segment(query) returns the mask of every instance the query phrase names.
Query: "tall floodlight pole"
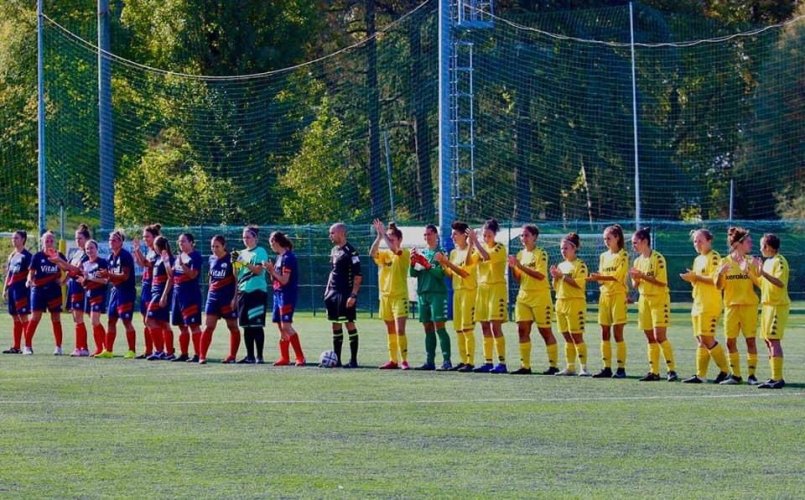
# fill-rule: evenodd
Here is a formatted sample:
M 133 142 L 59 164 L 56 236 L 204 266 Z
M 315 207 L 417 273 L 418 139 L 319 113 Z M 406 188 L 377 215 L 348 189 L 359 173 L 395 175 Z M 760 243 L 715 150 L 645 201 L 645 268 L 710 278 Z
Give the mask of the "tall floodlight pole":
M 110 230 L 114 229 L 114 172 L 113 129 L 111 95 L 111 62 L 109 55 L 111 51 L 109 19 L 109 0 L 98 0 L 98 78 L 99 100 L 99 158 L 100 180 L 100 224 L 103 229 Z
M 634 152 L 634 179 L 635 201 L 635 215 L 636 229 L 640 229 L 641 213 L 640 186 L 639 171 L 638 134 L 638 113 L 636 89 L 635 53 L 634 30 L 633 5 L 630 1 L 629 6 L 630 32 L 631 58 L 632 95 L 633 105 L 633 130 Z
M 453 245 L 450 236 L 450 228 L 455 215 L 455 202 L 453 197 L 450 146 L 452 127 L 450 119 L 450 62 L 452 46 L 452 25 L 450 0 L 439 0 L 439 7 L 438 11 L 439 23 L 438 37 L 439 47 L 439 79 L 438 83 L 439 95 L 438 99 L 439 129 L 439 229 L 441 236 L 443 248 L 449 248 Z
M 44 64 L 43 17 L 43 0 L 37 0 L 37 69 L 38 105 L 37 109 L 38 129 L 38 163 L 37 167 L 38 173 L 38 231 L 40 235 L 45 233 L 46 227 L 46 171 L 45 138 Z

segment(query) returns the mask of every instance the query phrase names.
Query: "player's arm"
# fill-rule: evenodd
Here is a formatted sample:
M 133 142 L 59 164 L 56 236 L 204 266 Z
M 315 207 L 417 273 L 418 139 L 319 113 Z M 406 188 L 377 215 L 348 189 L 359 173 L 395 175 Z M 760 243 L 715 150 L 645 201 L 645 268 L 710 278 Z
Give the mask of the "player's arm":
M 265 267 L 269 275 L 283 286 L 287 285 L 290 280 L 292 273 L 291 269 L 287 267 L 283 267 L 282 273 L 278 272 L 276 268 L 271 261 L 267 261 L 271 264 Z
M 182 269 L 183 273 L 190 279 L 195 279 L 199 275 L 200 271 L 196 266 L 185 264 L 180 255 L 179 259 L 179 263 Z M 191 258 L 190 264 L 195 264 Z
M 785 284 L 782 279 L 785 273 L 784 265 L 779 261 L 774 264 L 772 271 L 772 273 L 768 273 L 763 270 L 763 262 L 757 257 L 754 263 L 757 269 L 758 276 L 763 279 L 765 279 L 778 288 L 784 288 Z
M 513 269 L 515 277 L 519 281 L 521 274 L 529 275 L 528 276 L 537 280 L 543 280 L 547 277 L 537 270 L 524 265 L 517 260 L 515 256 L 508 256 L 509 266 Z M 514 262 L 514 265 L 511 263 Z

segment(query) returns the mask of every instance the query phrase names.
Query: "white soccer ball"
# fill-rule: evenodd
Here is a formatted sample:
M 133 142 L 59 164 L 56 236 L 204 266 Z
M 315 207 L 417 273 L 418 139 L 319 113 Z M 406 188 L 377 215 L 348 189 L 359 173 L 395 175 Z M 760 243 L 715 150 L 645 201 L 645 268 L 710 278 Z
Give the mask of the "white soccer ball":
M 338 357 L 335 352 L 331 350 L 326 351 L 322 352 L 319 358 L 319 363 L 321 367 L 332 368 L 336 366 L 338 361 Z

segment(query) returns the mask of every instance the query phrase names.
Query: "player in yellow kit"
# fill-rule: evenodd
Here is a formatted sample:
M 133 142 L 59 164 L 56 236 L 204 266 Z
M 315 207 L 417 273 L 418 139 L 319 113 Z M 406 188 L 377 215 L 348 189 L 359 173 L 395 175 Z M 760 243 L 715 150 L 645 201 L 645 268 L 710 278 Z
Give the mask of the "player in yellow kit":
M 532 324 L 536 323 L 539 332 L 545 342 L 549 366 L 542 374 L 553 375 L 559 371 L 557 367 L 558 346 L 551 329 L 553 310 L 548 279 L 548 256 L 545 250 L 536 246 L 540 230 L 534 225 L 524 225 L 520 236 L 523 248 L 515 256 L 508 256 L 508 263 L 514 278 L 520 285 L 515 305 L 515 319 L 517 323 L 521 358 L 521 367 L 511 374 L 531 374 L 531 345 L 530 336 Z
M 565 339 L 566 368 L 556 373 L 557 376 L 569 376 L 576 375 L 575 362 L 577 356 L 580 364 L 579 376 L 590 376 L 587 366 L 587 347 L 583 340 L 586 310 L 586 297 L 585 290 L 588 271 L 586 264 L 577 257 L 577 252 L 580 247 L 580 237 L 575 233 L 570 233 L 561 240 L 560 251 L 565 260 L 559 264 L 550 267 L 550 273 L 553 279 L 553 286 L 556 293 L 556 312 L 558 328 Z
M 370 249 L 370 255 L 378 266 L 378 276 L 380 303 L 379 315 L 386 325 L 388 349 L 390 360 L 378 368 L 382 369 L 395 369 L 399 368 L 408 369 L 407 337 L 405 331 L 408 312 L 408 284 L 407 279 L 410 260 L 410 250 L 402 248 L 402 233 L 392 221 L 386 229 L 382 221 L 375 219 L 373 225 L 376 232 L 376 238 Z M 386 244 L 387 249 L 381 249 L 380 244 L 383 240 Z
M 650 228 L 644 228 L 635 232 L 632 237 L 632 245 L 638 256 L 629 272 L 633 287 L 638 289 L 640 295 L 638 305 L 638 325 L 647 338 L 648 346 L 649 372 L 639 381 L 660 381 L 659 368 L 659 359 L 661 350 L 667 365 L 667 379 L 670 383 L 679 379 L 676 372 L 672 346 L 666 335 L 670 319 L 670 296 L 668 286 L 666 259 L 662 255 L 651 247 Z
M 731 374 L 722 384 L 729 385 L 740 384 L 743 380 L 741 376 L 740 357 L 737 346 L 737 338 L 742 332 L 746 341 L 748 371 L 747 384 L 758 385 L 756 376 L 757 356 L 756 335 L 759 299 L 754 290 L 755 286 L 760 287 L 760 278 L 756 267 L 750 254 L 752 249 L 752 239 L 748 230 L 741 227 L 729 227 L 727 237 L 730 254 L 722 260 L 717 277 L 717 285 L 723 292 L 725 312 L 724 317 L 724 324 Z
M 761 251 L 766 260 L 761 263 L 759 259 L 755 260 L 755 265 L 761 278 L 761 301 L 762 305 L 761 326 L 761 331 L 768 350 L 771 370 L 771 378 L 757 387 L 761 389 L 781 389 L 785 384 L 783 377 L 783 352 L 781 343 L 786 325 L 790 306 L 790 299 L 788 295 L 789 267 L 786 259 L 779 254 L 780 240 L 775 234 L 764 234 L 761 240 Z
M 495 241 L 495 237 L 499 229 L 499 223 L 494 219 L 490 219 L 483 226 L 483 242 L 479 241 L 474 230 L 468 229 L 469 241 L 479 255 L 478 274 L 478 286 L 476 300 L 476 318 L 482 323 L 484 363 L 472 371 L 481 373 L 507 373 L 506 361 L 505 340 L 502 329 L 502 324 L 506 321 L 508 301 L 505 277 L 507 262 L 507 250 L 504 245 Z M 497 352 L 498 364 L 493 366 L 493 347 Z
M 470 372 L 474 369 L 475 347 L 474 329 L 475 325 L 475 304 L 477 288 L 477 271 L 478 255 L 468 242 L 467 232 L 470 227 L 465 223 L 456 220 L 452 225 L 451 238 L 455 245 L 454 249 L 450 251 L 449 258 L 440 253 L 436 257 L 444 269 L 445 273 L 452 278 L 453 294 L 453 323 L 456 331 L 460 362 L 450 370 L 462 372 Z
M 603 238 L 608 250 L 600 255 L 598 272 L 589 274 L 588 281 L 594 281 L 600 284 L 598 321 L 601 328 L 601 352 L 603 364 L 602 370 L 594 375 L 593 378 L 615 378 L 622 379 L 626 377 L 625 366 L 627 351 L 623 335 L 627 317 L 627 281 L 629 265 L 629 258 L 625 248 L 624 234 L 620 225 L 615 224 L 606 228 L 603 233 Z M 615 338 L 617 368 L 614 375 L 611 368 L 611 337 L 613 333 Z
M 722 302 L 721 293 L 717 286 L 717 275 L 721 260 L 720 255 L 712 249 L 713 234 L 706 229 L 700 229 L 692 232 L 691 237 L 695 249 L 699 255 L 695 258 L 692 268 L 680 274 L 681 279 L 692 284 L 693 307 L 691 311 L 693 331 L 698 343 L 696 354 L 696 374 L 682 381 L 686 383 L 702 383 L 706 380 L 709 361 L 713 359 L 720 371 L 713 383 L 720 383 L 728 377 L 728 364 L 723 347 L 715 339 L 716 326 L 722 310 Z

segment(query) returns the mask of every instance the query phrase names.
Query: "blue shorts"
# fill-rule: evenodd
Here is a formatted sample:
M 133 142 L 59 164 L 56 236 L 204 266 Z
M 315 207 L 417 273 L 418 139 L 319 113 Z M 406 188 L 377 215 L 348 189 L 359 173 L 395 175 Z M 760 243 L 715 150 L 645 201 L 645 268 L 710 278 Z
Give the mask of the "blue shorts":
M 114 287 L 112 287 L 110 295 L 108 315 L 111 318 L 120 318 L 124 320 L 132 319 L 134 310 L 135 293 L 130 292 L 126 292 Z
M 85 299 L 86 295 L 85 290 L 78 282 L 73 279 L 69 279 L 67 287 L 67 296 L 66 311 L 78 310 L 79 311 L 84 310 L 85 306 Z
M 286 302 L 285 299 L 281 293 L 274 293 L 272 320 L 273 323 L 292 323 L 295 309 L 295 301 L 290 301 Z
M 209 293 L 207 299 L 205 306 L 205 314 L 218 316 L 218 317 L 226 319 L 233 319 L 238 317 L 236 308 L 232 308 L 233 295 L 225 296 Z
M 201 324 L 201 301 L 200 292 L 197 294 L 191 294 L 177 293 L 175 288 L 174 290 L 171 313 L 171 324 L 175 326 L 182 326 L 197 325 Z
M 20 315 L 26 315 L 30 313 L 30 292 L 23 281 L 7 288 L 8 294 L 8 313 L 13 316 Z
M 97 312 L 102 314 L 106 312 L 106 295 L 105 293 L 101 295 L 91 296 L 88 294 L 86 295 L 85 302 L 83 309 L 85 313 Z
M 151 283 L 143 283 L 142 286 L 140 301 L 140 311 L 143 316 L 147 316 L 148 306 L 151 301 Z
M 62 312 L 62 297 L 61 288 L 58 284 L 52 283 L 42 287 L 34 287 L 30 289 L 30 299 L 32 310 L 42 312 L 46 311 L 53 312 Z

